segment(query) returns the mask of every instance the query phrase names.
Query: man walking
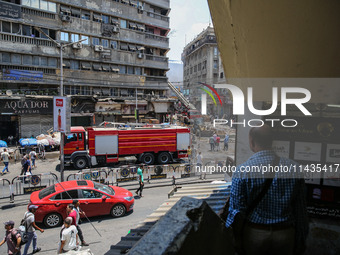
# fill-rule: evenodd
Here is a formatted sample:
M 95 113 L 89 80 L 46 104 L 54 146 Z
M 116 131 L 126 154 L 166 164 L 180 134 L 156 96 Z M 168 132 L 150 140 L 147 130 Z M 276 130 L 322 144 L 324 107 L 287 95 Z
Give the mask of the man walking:
M 272 130 L 267 124 L 263 126 L 251 129 L 249 133 L 249 143 L 250 149 L 255 153 L 246 162 L 238 166 L 233 176 L 230 197 L 230 204 L 228 217 L 226 223 L 226 227 L 233 226 L 236 242 L 236 250 L 242 254 L 275 254 L 279 255 L 294 254 L 302 254 L 308 231 L 308 225 L 303 176 L 299 176 L 292 171 L 287 173 L 271 173 L 267 176 L 257 172 L 264 166 L 286 166 L 291 169 L 298 164 L 294 161 L 276 156 L 271 148 L 273 139 Z M 246 169 L 257 169 L 257 171 L 251 172 L 241 170 Z
M 0 246 L 2 246 L 6 241 L 8 247 L 7 254 L 19 255 L 21 254 L 20 250 L 21 236 L 14 227 L 14 221 L 10 221 L 12 220 L 5 222 L 4 223 L 6 231 L 4 239 L 0 242 Z
M 79 225 L 80 219 L 80 215 L 84 215 L 85 217 L 85 212 L 80 210 L 80 202 L 77 200 L 73 200 L 74 210 L 75 210 L 77 214 L 76 219 L 76 223 L 75 225 L 77 229 L 78 233 L 78 235 L 81 241 L 81 245 L 84 246 L 89 246 L 89 244 L 85 242 L 82 232 L 82 231 Z
M 139 166 L 141 167 L 138 167 L 137 172 L 137 174 L 139 178 L 139 187 L 136 191 L 135 193 L 138 195 L 138 192 L 140 192 L 140 195 L 138 196 L 143 197 L 142 194 L 143 189 L 144 185 L 143 170 L 143 166 Z
M 26 212 L 24 216 L 25 225 L 28 236 L 28 241 L 25 246 L 24 250 L 23 255 L 27 255 L 29 247 L 33 239 L 33 254 L 38 252 L 42 249 L 39 247 L 37 247 L 37 240 L 36 229 L 40 231 L 42 234 L 44 231 L 44 230 L 38 227 L 35 222 L 35 217 L 34 215 L 36 211 L 38 208 L 38 206 L 34 205 L 30 205 L 28 209 L 29 211 Z
M 7 173 L 9 173 L 9 168 L 8 168 L 10 156 L 8 152 L 7 153 L 7 148 L 4 148 L 3 154 L 2 152 L 1 155 L 1 159 L 2 159 L 5 166 L 3 170 L 2 171 L 1 175 L 3 175 L 6 170 L 7 170 Z
M 35 163 L 37 155 L 35 151 L 36 150 L 32 150 L 29 154 L 29 155 L 31 162 L 33 168 L 37 168 L 36 167 Z
M 71 224 L 73 220 L 71 217 L 67 217 L 64 221 L 64 225 L 60 233 L 60 242 L 58 250 L 58 254 L 66 253 L 67 252 L 73 250 L 77 250 L 79 244 L 78 239 L 78 232 L 76 226 Z
M 210 147 L 210 151 L 214 151 L 215 146 L 215 142 L 214 137 L 210 137 L 209 140 Z
M 228 151 L 228 146 L 229 138 L 228 134 L 226 134 L 224 140 L 224 150 L 227 151 Z

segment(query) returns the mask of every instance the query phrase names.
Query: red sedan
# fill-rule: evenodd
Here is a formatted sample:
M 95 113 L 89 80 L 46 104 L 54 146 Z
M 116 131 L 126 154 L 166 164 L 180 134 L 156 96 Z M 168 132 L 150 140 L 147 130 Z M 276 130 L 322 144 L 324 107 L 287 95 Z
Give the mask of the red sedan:
M 84 211 L 88 217 L 111 214 L 114 217 L 119 217 L 132 210 L 134 203 L 134 198 L 131 192 L 125 189 L 119 187 L 101 184 L 96 182 L 83 180 L 74 180 L 56 184 L 48 187 L 42 190 L 38 191 L 32 193 L 30 199 L 31 204 L 39 206 L 35 214 L 35 222 L 43 222 L 46 227 L 53 227 L 61 225 L 66 215 L 66 206 L 76 199 L 80 202 L 80 209 Z

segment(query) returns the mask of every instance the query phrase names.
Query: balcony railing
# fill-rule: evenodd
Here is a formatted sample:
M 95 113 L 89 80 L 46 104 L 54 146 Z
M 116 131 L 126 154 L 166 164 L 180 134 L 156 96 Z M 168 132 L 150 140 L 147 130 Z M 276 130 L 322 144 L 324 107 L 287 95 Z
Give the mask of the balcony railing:
M 55 44 L 51 41 L 47 39 L 43 39 L 39 38 L 31 37 L 20 36 L 12 34 L 0 33 L 0 40 L 5 41 L 15 42 L 19 43 L 36 45 L 43 46 L 54 47 L 55 49 Z
M 169 38 L 163 36 L 153 35 L 155 34 L 146 33 L 145 36 L 146 39 L 151 39 L 163 42 L 169 42 Z
M 146 55 L 146 60 L 156 61 L 163 62 L 167 62 L 168 60 L 168 58 L 160 56 L 148 55 L 146 53 L 145 57 Z
M 169 22 L 169 17 L 159 14 L 153 12 L 149 12 L 148 10 L 147 15 L 149 17 L 150 17 L 164 21 Z
M 30 15 L 38 16 L 51 19 L 55 19 L 56 18 L 56 14 L 48 12 L 40 11 L 42 10 L 31 9 L 26 7 L 22 7 L 22 9 L 21 7 L 22 13 Z

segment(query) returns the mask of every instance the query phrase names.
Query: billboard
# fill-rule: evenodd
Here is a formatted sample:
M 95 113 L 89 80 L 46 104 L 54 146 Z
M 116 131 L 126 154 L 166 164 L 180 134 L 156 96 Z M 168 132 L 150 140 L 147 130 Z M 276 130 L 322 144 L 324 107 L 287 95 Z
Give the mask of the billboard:
M 53 102 L 53 115 L 54 131 L 57 132 L 68 133 L 70 132 L 71 120 L 71 116 L 70 98 L 66 97 L 54 97 Z

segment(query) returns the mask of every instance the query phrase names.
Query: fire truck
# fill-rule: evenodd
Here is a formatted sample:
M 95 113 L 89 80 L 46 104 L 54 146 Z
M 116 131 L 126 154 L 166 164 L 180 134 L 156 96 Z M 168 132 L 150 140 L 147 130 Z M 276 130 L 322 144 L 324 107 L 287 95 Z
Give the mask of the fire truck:
M 84 127 L 71 127 L 71 133 L 65 137 L 64 154 L 64 161 L 66 166 L 71 164 L 77 169 L 83 169 L 87 167 L 102 166 L 112 163 L 117 163 L 125 158 L 129 156 L 135 156 L 138 162 L 150 165 L 156 162 L 159 164 L 166 164 L 177 161 L 182 158 L 187 157 L 187 149 L 190 144 L 190 129 L 186 127 L 172 126 L 162 126 L 156 127 L 153 125 L 144 127 L 131 126 L 129 127 L 89 127 L 86 131 Z

